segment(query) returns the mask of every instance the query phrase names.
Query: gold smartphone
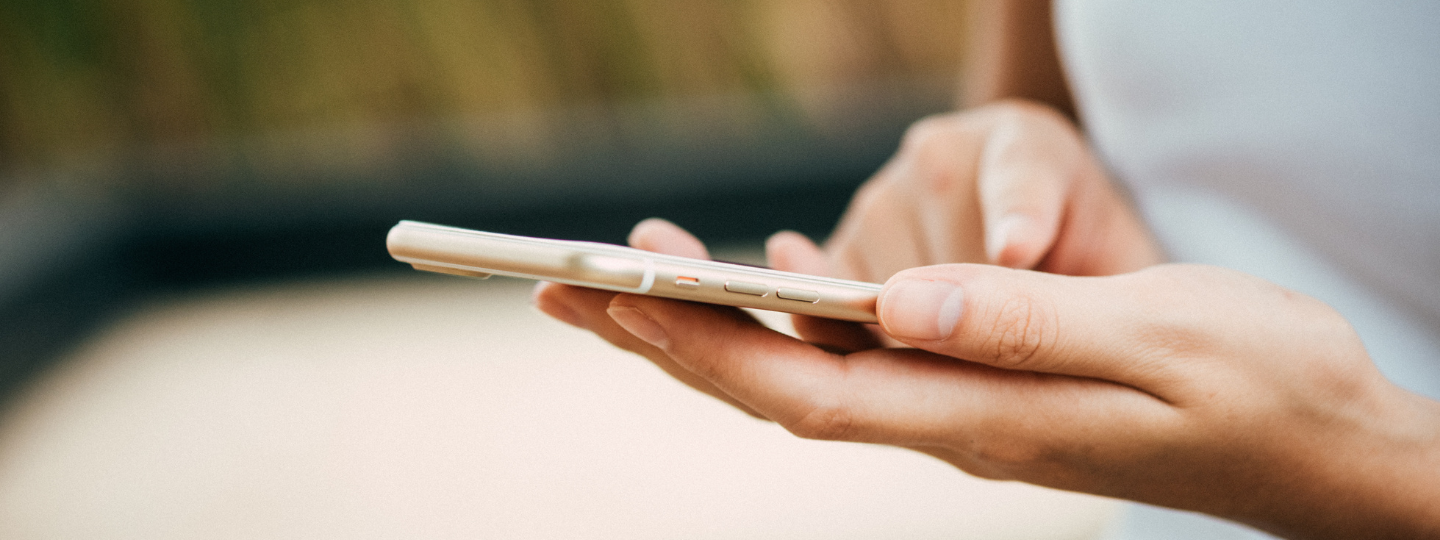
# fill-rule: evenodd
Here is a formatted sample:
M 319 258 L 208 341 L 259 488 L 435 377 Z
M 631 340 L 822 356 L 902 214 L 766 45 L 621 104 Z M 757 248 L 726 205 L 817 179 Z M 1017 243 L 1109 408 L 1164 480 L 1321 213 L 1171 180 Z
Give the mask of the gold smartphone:
M 623 292 L 724 305 L 753 308 L 874 324 L 876 300 L 882 285 L 798 274 L 765 268 L 660 254 L 611 244 L 536 238 L 478 231 L 411 221 L 400 221 L 387 235 L 387 246 L 391 256 L 420 270 L 480 278 L 496 274 Z

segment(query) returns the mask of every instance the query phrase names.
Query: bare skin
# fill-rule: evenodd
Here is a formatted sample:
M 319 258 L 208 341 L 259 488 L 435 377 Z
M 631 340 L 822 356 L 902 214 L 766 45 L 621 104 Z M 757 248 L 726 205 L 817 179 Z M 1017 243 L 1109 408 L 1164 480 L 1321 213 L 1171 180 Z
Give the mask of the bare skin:
M 883 334 L 911 348 L 879 346 L 864 328 L 828 320 L 804 327 L 799 340 L 766 328 L 740 310 L 549 284 L 536 290 L 539 308 L 645 357 L 682 381 L 758 417 L 772 419 L 800 437 L 888 444 L 928 453 L 972 474 L 1122 498 L 1218 515 L 1284 535 L 1313 538 L 1440 538 L 1440 405 L 1396 388 L 1377 372 L 1349 324 L 1320 302 L 1234 271 L 1202 266 L 1161 265 L 1110 277 L 1074 277 L 972 264 L 951 264 L 902 270 L 887 282 L 878 307 Z M 674 254 L 704 248 L 665 222 L 647 221 L 633 236 L 635 246 Z
M 536 288 L 539 309 L 645 357 L 683 382 L 757 417 L 771 419 L 801 437 L 888 444 L 924 452 L 981 477 L 1021 481 L 1209 513 L 1287 536 L 1311 538 L 1440 538 L 1440 404 L 1408 393 L 1382 378 L 1350 325 L 1326 305 L 1261 280 L 1222 268 L 1167 264 L 1141 219 L 1099 165 L 1064 112 L 1033 101 L 1005 100 L 969 111 L 927 119 L 911 130 L 897 156 L 863 188 L 824 249 L 795 233 L 779 233 L 766 244 L 771 265 L 778 269 L 885 282 L 878 307 L 879 328 L 803 317 L 795 319 L 799 340 L 768 329 L 737 309 L 545 284 Z M 636 226 L 630 243 L 642 249 L 705 258 L 704 244 L 669 222 L 651 219 Z M 996 86 L 989 98 L 1026 94 L 1024 86 L 1047 78 L 1033 73 Z M 1001 6 L 1022 12 L 1045 3 L 1026 0 Z

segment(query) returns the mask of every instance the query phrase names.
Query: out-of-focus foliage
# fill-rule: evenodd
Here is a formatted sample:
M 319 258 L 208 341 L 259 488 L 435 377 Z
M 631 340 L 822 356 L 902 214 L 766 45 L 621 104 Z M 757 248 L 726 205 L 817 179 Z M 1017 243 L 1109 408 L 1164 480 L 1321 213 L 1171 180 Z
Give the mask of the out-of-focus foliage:
M 922 77 L 954 72 L 961 55 L 963 6 L 953 1 L 918 0 L 5 0 L 0 1 L 0 169 L 41 169 L 76 160 L 111 160 L 140 148 L 169 145 L 211 144 L 269 133 L 382 126 L 460 116 L 489 115 L 567 105 L 750 91 L 783 95 L 805 88 L 887 78 Z

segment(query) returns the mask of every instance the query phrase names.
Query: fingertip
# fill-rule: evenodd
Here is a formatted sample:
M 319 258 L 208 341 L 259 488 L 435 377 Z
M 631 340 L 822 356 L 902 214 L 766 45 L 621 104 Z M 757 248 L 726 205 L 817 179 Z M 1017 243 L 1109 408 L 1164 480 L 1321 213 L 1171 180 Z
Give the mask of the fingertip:
M 584 319 L 568 300 L 564 286 L 549 282 L 541 281 L 532 289 L 531 303 L 538 311 L 571 326 L 584 329 L 585 327 Z
M 665 330 L 640 308 L 621 302 L 612 301 L 611 306 L 606 310 L 610 317 L 621 327 L 634 336 L 657 348 L 665 351 L 669 346 L 669 338 Z
M 657 217 L 651 217 L 642 220 L 634 225 L 627 239 L 633 245 L 637 239 L 646 235 L 669 229 L 680 229 L 680 227 L 672 222 L 663 218 Z
M 626 240 L 630 246 L 643 250 L 698 259 L 710 259 L 708 251 L 701 241 L 684 229 L 665 219 L 652 217 L 637 223 Z
M 998 261 L 1005 249 L 1014 229 L 1019 226 L 1024 219 L 1023 216 L 1011 215 L 1003 218 L 993 225 L 988 227 L 985 242 L 985 249 L 988 260 L 992 263 L 998 264 Z
M 551 290 L 554 284 L 552 282 L 542 281 L 537 281 L 531 291 L 531 301 L 532 305 L 537 305 L 541 303 L 543 298 L 553 294 Z
M 772 246 L 781 247 L 809 246 L 813 247 L 816 245 L 806 236 L 796 231 L 790 230 L 781 230 L 771 235 L 766 241 L 767 248 Z
M 1047 247 L 1047 239 L 1041 237 L 1033 219 L 1023 215 L 1013 214 L 1001 218 L 994 226 L 990 227 L 986 237 L 986 254 L 990 264 L 1019 269 L 1030 269 L 1038 265 Z
M 632 308 L 639 309 L 635 301 L 646 298 L 639 295 L 625 293 L 618 293 L 608 302 L 607 310 L 619 307 L 628 308 Z
M 823 251 L 816 244 L 803 234 L 793 231 L 780 231 L 768 238 L 765 245 L 767 260 L 770 266 L 778 270 L 814 275 L 828 275 L 828 261 Z

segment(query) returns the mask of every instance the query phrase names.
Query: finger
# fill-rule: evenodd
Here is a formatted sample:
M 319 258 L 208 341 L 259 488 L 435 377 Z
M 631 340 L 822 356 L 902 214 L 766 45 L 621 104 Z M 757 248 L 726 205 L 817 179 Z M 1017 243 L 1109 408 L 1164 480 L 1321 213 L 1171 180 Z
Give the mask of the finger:
M 803 234 L 793 231 L 781 231 L 768 238 L 765 247 L 768 265 L 777 270 L 819 276 L 829 276 L 829 264 L 825 253 L 813 242 Z
M 829 271 L 825 274 L 836 278 L 867 281 L 873 279 L 868 275 L 861 254 L 850 248 L 862 236 L 870 233 L 876 226 L 870 222 L 877 200 L 883 191 L 890 189 L 887 185 L 892 183 L 893 170 L 897 167 L 896 158 L 891 158 L 874 177 L 863 184 L 853 196 L 835 229 L 826 241 L 823 251 L 829 255 Z
M 806 341 L 831 347 L 846 352 L 880 347 L 881 343 L 871 331 L 863 325 L 844 321 L 799 315 L 793 315 L 792 324 L 797 334 Z M 824 276 L 828 274 L 829 263 L 825 253 L 815 244 L 802 234 L 791 231 L 783 231 L 771 236 L 766 243 L 767 260 L 773 269 L 812 275 Z
M 889 335 L 911 346 L 1000 368 L 1096 378 L 1143 388 L 1154 387 L 1167 368 L 1144 360 L 1152 355 L 1135 354 L 1140 347 L 1130 337 L 1136 328 L 1148 328 L 1146 312 L 1131 298 L 1137 281 L 1129 275 L 1106 278 L 1070 277 L 982 265 L 961 264 L 924 267 L 901 272 L 885 285 L 876 307 L 882 329 Z
M 632 230 L 628 238 L 628 243 L 633 247 L 649 251 L 703 260 L 710 259 L 708 251 L 703 243 L 687 231 L 671 222 L 660 218 L 649 218 L 638 223 Z
M 709 381 L 724 392 L 802 437 L 887 442 L 897 436 L 888 427 L 869 421 L 868 407 L 859 405 L 843 386 L 846 382 L 844 357 L 830 353 L 737 316 L 733 311 L 712 306 L 630 295 L 620 295 L 612 302 L 611 315 L 625 328 L 668 354 L 684 367 Z
M 1035 268 L 1055 242 L 1060 228 L 1067 195 L 1084 157 L 1078 139 L 1060 119 L 1050 122 L 1043 117 L 999 119 L 986 138 L 979 165 L 977 181 L 984 226 L 986 256 L 991 263 L 1013 268 Z
M 1036 270 L 1067 275 L 1112 275 L 1126 273 L 1164 262 L 1165 256 L 1158 243 L 1125 195 L 1104 177 L 1097 167 L 1090 165 L 1074 181 L 1060 228 L 1063 232 Z
M 864 231 L 845 247 L 851 257 L 858 257 L 865 268 L 864 281 L 881 283 L 900 270 L 931 264 L 935 263 L 936 249 L 936 239 L 946 235 L 931 234 L 932 230 L 927 228 L 927 221 L 934 221 L 939 214 L 916 208 L 911 197 L 900 189 L 883 191 L 869 210 L 872 214 L 868 221 L 875 228 L 877 219 L 887 219 L 893 222 L 882 229 L 877 228 Z
M 677 364 L 662 351 L 638 338 L 618 325 L 607 312 L 611 301 L 618 293 L 546 282 L 540 282 L 536 287 L 533 298 L 534 305 L 542 312 L 573 326 L 591 331 L 608 342 L 622 349 L 642 355 L 666 373 L 689 386 L 738 408 L 750 415 L 763 418 L 752 409 L 721 391 L 709 382 Z
M 983 142 L 988 134 L 991 114 L 964 113 L 930 118 L 917 122 L 906 132 L 897 159 L 902 165 L 895 167 L 897 190 L 905 202 L 888 220 L 907 223 L 901 230 L 907 232 L 921 257 L 919 261 L 896 270 L 933 264 L 986 261 L 982 236 L 983 222 L 976 184 L 976 173 Z M 891 243 L 903 239 L 891 236 L 881 240 Z M 888 279 L 889 273 L 878 279 Z
M 827 242 L 824 251 L 829 254 L 831 270 L 827 275 L 840 278 L 880 283 L 901 269 L 930 264 L 927 258 L 928 249 L 913 208 L 909 206 L 906 195 L 897 187 L 899 175 L 909 169 L 898 157 L 896 161 L 889 165 L 874 179 L 861 188 L 852 201 L 840 224 Z
M 911 349 L 878 349 L 846 355 L 833 354 L 767 328 L 729 308 L 624 294 L 613 299 L 610 314 L 626 329 L 667 353 L 676 362 L 714 384 L 717 388 L 802 437 L 923 446 L 939 441 L 972 440 L 981 433 L 1054 439 L 1079 428 L 1051 420 L 1075 415 L 1110 414 L 1156 400 L 1132 389 L 1091 379 L 1003 370 Z

